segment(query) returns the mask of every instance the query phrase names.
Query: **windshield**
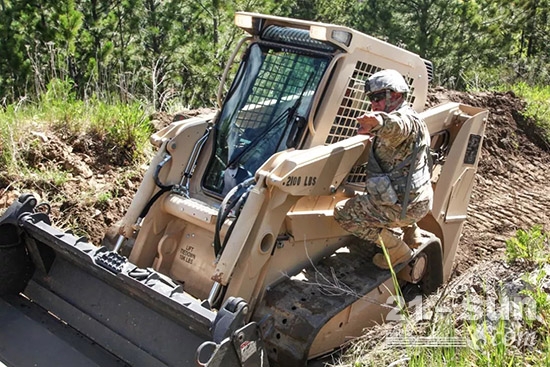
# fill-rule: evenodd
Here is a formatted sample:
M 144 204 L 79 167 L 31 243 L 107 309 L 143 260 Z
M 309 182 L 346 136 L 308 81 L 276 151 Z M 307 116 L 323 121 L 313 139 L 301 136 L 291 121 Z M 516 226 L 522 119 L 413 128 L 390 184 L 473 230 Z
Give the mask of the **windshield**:
M 259 44 L 254 44 L 248 49 L 221 111 L 220 118 L 215 128 L 215 149 L 203 182 L 205 188 L 218 194 L 225 195 L 232 188 L 246 179 L 254 176 L 256 170 L 270 157 L 276 152 L 296 146 L 304 130 L 314 94 L 329 62 L 329 57 L 302 53 L 289 48 L 276 48 Z

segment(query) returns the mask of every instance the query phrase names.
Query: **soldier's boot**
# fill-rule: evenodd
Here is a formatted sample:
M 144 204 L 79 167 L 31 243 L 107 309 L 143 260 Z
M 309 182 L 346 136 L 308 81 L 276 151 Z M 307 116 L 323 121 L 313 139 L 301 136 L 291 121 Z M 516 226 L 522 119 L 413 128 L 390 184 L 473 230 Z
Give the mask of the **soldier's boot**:
M 406 227 L 401 228 L 403 229 L 403 241 L 411 248 L 415 249 L 419 247 L 422 243 L 423 239 L 422 238 L 421 230 L 416 223 Z
M 390 231 L 383 229 L 380 235 L 382 242 L 386 249 L 392 266 L 393 267 L 409 260 L 412 258 L 413 253 L 407 244 L 398 237 L 394 236 Z M 383 253 L 376 253 L 373 258 L 373 263 L 379 268 L 386 270 L 390 268 L 385 256 Z

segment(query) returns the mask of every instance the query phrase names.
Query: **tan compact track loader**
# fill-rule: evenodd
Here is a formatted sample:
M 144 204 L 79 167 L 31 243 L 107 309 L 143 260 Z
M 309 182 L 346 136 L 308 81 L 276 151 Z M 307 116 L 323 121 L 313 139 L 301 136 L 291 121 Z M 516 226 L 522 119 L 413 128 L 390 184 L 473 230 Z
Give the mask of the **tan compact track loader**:
M 434 203 L 432 211 L 419 222 L 424 240 L 409 263 L 396 266 L 397 280 L 404 294 L 431 293 L 449 278 L 466 216 L 484 135 L 487 111 L 458 103 L 448 103 L 424 110 L 433 65 L 415 54 L 346 27 L 251 13 L 236 13 L 235 24 L 249 34 L 237 46 L 227 65 L 218 93 L 219 109 L 214 114 L 175 121 L 150 137 L 158 149 L 131 204 L 117 228 L 119 237 L 112 247 L 93 243 L 55 228 L 33 195 L 23 195 L 0 217 L 0 321 L 0 359 L 11 366 L 226 366 L 303 366 L 332 351 L 373 324 L 383 322 L 395 290 L 390 271 L 380 270 L 372 264 L 372 256 L 379 250 L 373 244 L 359 240 L 341 228 L 332 217 L 335 204 L 364 190 L 369 137 L 357 134 L 356 117 L 371 109 L 363 87 L 368 76 L 387 67 L 401 72 L 410 86 L 409 103 L 424 117 L 432 137 Z M 21 345 L 35 344 L 35 352 L 22 352 Z M 227 75 L 235 75 L 226 91 Z

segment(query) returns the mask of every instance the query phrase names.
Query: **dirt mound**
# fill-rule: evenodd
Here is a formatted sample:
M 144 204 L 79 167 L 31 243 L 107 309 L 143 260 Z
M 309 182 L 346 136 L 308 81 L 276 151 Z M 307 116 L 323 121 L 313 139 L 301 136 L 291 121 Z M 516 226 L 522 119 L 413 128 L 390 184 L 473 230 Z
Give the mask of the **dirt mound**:
M 429 101 L 431 106 L 447 101 L 458 102 L 478 107 L 488 108 L 490 113 L 488 118 L 481 159 L 469 208 L 468 217 L 456 261 L 458 274 L 481 260 L 490 258 L 502 252 L 505 246 L 505 240 L 514 235 L 516 230 L 521 228 L 526 229 L 537 224 L 543 225 L 546 230 L 550 230 L 550 193 L 548 182 L 550 182 L 550 149 L 543 139 L 532 121 L 523 117 L 520 112 L 524 109 L 524 102 L 512 92 L 503 93 L 497 92 L 472 94 L 436 89 L 431 91 Z
M 145 168 L 135 171 L 129 171 L 123 150 L 117 158 L 114 150 L 109 151 L 96 137 L 84 135 L 71 140 L 64 138 L 62 134 L 51 131 L 31 133 L 30 144 L 20 150 L 20 154 L 30 169 L 36 172 L 24 179 L 0 175 L 0 210 L 10 205 L 20 195 L 27 192 L 32 192 L 43 202 L 56 203 L 51 206 L 51 218 L 56 226 L 65 230 L 72 230 L 75 234 L 87 237 L 94 243 L 100 243 L 106 228 L 118 220 L 127 208 L 141 180 Z

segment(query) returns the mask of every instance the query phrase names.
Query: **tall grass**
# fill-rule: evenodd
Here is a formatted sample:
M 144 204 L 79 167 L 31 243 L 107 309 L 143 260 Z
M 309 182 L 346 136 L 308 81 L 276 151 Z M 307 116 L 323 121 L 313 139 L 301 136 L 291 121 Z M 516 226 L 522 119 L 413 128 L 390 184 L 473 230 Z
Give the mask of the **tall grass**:
M 23 125 L 17 117 L 18 115 L 19 105 L 10 105 L 4 110 L 0 110 L 0 170 L 8 170 L 16 166 L 17 160 L 17 141 L 20 136 L 18 133 Z
M 144 150 L 145 145 L 153 130 L 145 114 L 141 105 L 137 103 L 111 105 L 103 103 L 99 101 L 93 101 L 93 112 L 90 116 L 88 130 L 105 141 L 107 145 L 122 147 L 127 148 L 131 153 L 131 161 L 137 161 L 140 155 Z
M 442 292 L 422 301 L 421 306 L 433 314 L 428 318 L 407 320 L 391 325 L 383 325 L 377 335 L 368 330 L 364 338 L 359 339 L 337 365 L 342 367 L 395 366 L 422 367 L 426 366 L 465 367 L 502 367 L 517 366 L 550 367 L 550 296 L 547 292 L 550 281 L 548 260 L 550 252 L 547 233 L 543 232 L 539 225 L 529 230 L 520 230 L 507 241 L 506 251 L 507 267 L 513 269 L 514 286 L 510 288 L 497 280 L 491 285 L 468 284 L 448 285 L 452 288 L 462 285 L 468 290 L 445 299 L 445 295 L 453 292 Z M 521 291 L 510 291 L 521 283 Z M 405 313 L 405 317 L 414 317 L 414 312 Z M 373 338 L 380 338 L 380 343 L 373 344 Z M 474 285 L 484 289 L 471 290 Z M 442 305 L 439 311 L 437 305 Z
M 531 86 L 524 82 L 519 82 L 511 86 L 511 88 L 516 94 L 524 99 L 527 103 L 526 109 L 522 113 L 527 117 L 533 119 L 535 123 L 543 132 L 545 141 L 550 145 L 550 86 L 546 85 L 539 85 Z
M 26 153 L 33 150 L 33 144 L 40 144 L 40 140 L 35 138 L 46 135 L 47 131 L 56 131 L 65 140 L 73 140 L 80 136 L 87 135 L 89 139 L 101 140 L 107 149 L 119 149 L 126 152 L 131 163 L 139 163 L 153 129 L 149 121 L 147 109 L 138 102 L 128 103 L 108 103 L 96 98 L 91 98 L 85 101 L 76 98 L 72 82 L 58 79 L 53 79 L 48 85 L 47 89 L 40 97 L 38 101 L 30 101 L 23 99 L 18 103 L 7 106 L 0 110 L 0 171 L 5 174 L 16 175 L 26 172 L 25 157 Z

